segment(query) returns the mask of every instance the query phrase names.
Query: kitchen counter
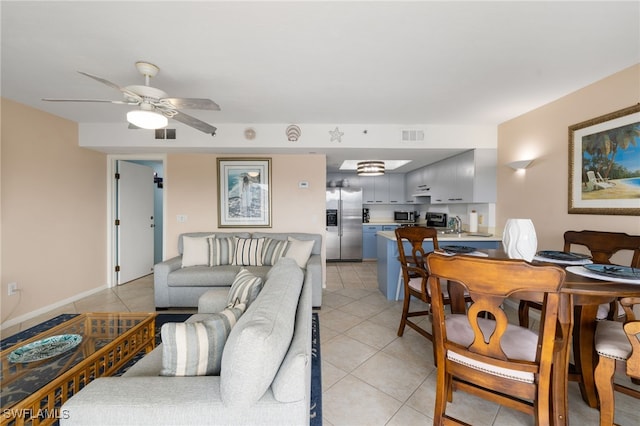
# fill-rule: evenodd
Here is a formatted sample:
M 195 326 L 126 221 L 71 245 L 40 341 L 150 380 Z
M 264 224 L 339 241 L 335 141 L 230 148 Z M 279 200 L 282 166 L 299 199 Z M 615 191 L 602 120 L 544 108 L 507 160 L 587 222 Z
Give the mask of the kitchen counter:
M 394 231 L 380 231 L 376 233 L 377 241 L 377 267 L 378 287 L 388 300 L 402 300 L 404 292 L 402 287 L 398 290 L 400 271 L 400 263 L 398 259 L 399 254 L 397 242 Z M 446 234 L 438 235 L 438 241 L 439 245 L 462 245 L 474 247 L 480 249 L 495 249 L 500 247 L 501 243 L 501 236 L 484 237 L 478 236 L 470 236 L 463 234 L 460 236 L 450 236 Z M 426 241 L 423 245 L 426 251 L 433 251 L 433 244 Z M 405 250 L 410 248 L 409 243 L 405 243 Z
M 481 236 L 470 235 L 467 233 L 461 233 L 460 236 L 452 234 L 438 234 L 438 242 L 473 242 L 501 242 L 503 237 L 494 235 L 489 237 Z M 396 244 L 396 237 L 394 231 L 378 231 L 376 236 L 392 241 Z M 466 244 L 464 245 L 475 246 L 472 244 Z

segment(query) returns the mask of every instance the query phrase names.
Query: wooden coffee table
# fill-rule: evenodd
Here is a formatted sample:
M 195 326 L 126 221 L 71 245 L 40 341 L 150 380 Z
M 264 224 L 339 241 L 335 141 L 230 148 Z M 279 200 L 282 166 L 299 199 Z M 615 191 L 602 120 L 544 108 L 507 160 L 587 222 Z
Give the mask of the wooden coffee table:
M 59 409 L 64 402 L 94 379 L 112 375 L 141 351 L 149 352 L 155 347 L 155 313 L 85 313 L 72 318 L 27 340 L 18 343 L 0 353 L 1 372 L 1 394 L 2 415 L 0 419 L 0 425 L 46 425 L 54 423 L 66 415 Z M 9 356 L 13 351 L 26 345 L 46 338 L 68 334 L 77 334 L 83 337 L 80 344 L 56 356 L 44 360 L 21 363 L 9 361 Z

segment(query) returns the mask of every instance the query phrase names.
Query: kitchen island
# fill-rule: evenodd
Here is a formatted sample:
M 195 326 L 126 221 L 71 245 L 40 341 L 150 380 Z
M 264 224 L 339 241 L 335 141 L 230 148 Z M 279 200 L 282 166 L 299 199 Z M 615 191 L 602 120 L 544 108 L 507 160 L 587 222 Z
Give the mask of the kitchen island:
M 380 231 L 376 233 L 377 242 L 377 269 L 378 287 L 388 300 L 403 300 L 404 290 L 402 287 L 397 293 L 397 288 L 399 281 L 400 267 L 398 247 L 394 231 Z M 440 246 L 449 245 L 468 246 L 480 249 L 495 249 L 501 247 L 501 237 L 497 236 L 486 237 L 476 236 L 471 236 L 464 234 L 460 236 L 450 236 L 446 234 L 438 236 L 438 242 Z M 430 242 L 425 242 L 423 246 L 426 251 L 433 251 L 433 244 Z M 405 249 L 410 249 L 409 243 L 405 241 Z

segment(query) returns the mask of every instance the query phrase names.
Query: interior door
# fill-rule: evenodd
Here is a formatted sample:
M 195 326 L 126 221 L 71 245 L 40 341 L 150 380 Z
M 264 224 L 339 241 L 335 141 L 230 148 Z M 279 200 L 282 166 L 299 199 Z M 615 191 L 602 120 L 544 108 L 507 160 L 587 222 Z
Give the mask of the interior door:
M 118 284 L 122 284 L 152 273 L 154 261 L 154 170 L 150 167 L 121 160 L 118 162 L 117 197 L 117 217 L 119 221 L 117 228 L 117 265 L 119 265 Z

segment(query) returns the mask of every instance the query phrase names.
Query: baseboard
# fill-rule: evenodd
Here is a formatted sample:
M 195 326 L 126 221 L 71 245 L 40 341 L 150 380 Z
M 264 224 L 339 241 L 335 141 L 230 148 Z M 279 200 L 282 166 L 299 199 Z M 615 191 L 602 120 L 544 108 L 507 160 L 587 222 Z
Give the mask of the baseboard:
M 0 325 L 0 330 L 3 329 L 8 328 L 47 313 L 56 309 L 104 290 L 110 288 L 105 283 L 105 285 L 80 293 L 68 298 L 43 307 L 25 314 L 19 316 L 6 321 Z M 69 313 L 75 313 L 74 311 Z

